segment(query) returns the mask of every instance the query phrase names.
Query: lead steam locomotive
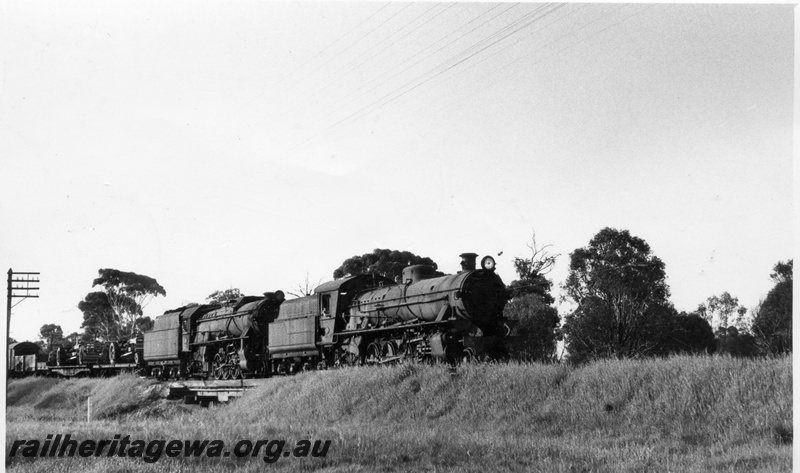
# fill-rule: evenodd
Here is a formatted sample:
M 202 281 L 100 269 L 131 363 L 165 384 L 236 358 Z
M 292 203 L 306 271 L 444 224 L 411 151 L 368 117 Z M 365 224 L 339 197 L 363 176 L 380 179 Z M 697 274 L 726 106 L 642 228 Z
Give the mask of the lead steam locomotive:
M 398 281 L 371 274 L 346 277 L 322 284 L 309 296 L 286 301 L 282 291 L 268 292 L 260 296 L 246 296 L 225 304 L 191 305 L 168 311 L 156 318 L 153 329 L 123 348 L 108 349 L 102 360 L 119 370 L 127 365 L 158 378 L 195 378 L 232 379 L 294 373 L 298 371 L 347 365 L 378 364 L 409 360 L 454 362 L 460 360 L 504 358 L 506 354 L 506 339 L 513 323 L 502 315 L 508 296 L 504 283 L 495 272 L 495 260 L 489 256 L 482 258 L 480 269 L 476 268 L 477 253 L 464 253 L 458 274 L 438 276 L 430 265 L 407 266 Z

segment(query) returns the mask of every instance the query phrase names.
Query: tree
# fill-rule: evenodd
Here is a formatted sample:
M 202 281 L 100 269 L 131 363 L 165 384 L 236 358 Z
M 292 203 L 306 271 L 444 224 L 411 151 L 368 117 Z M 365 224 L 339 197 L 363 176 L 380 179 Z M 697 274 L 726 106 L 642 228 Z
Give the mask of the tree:
M 101 291 L 95 291 L 86 295 L 83 301 L 79 302 L 78 307 L 83 313 L 84 319 L 81 325 L 88 339 L 99 339 L 103 341 L 117 340 L 120 334 L 120 325 L 106 293 Z
M 793 277 L 793 260 L 789 260 L 788 262 L 779 262 L 773 267 L 773 272 L 770 277 L 777 284 L 783 282 L 792 281 Z
M 237 300 L 243 296 L 241 292 L 238 288 L 231 288 L 224 290 L 217 290 L 212 293 L 206 298 L 206 302 L 210 304 L 222 304 L 228 302 L 232 300 Z
M 714 329 L 726 328 L 734 324 L 738 331 L 744 333 L 749 331 L 749 325 L 746 317 L 747 309 L 739 304 L 738 299 L 726 291 L 719 296 L 714 295 L 708 298 L 705 304 L 700 304 L 698 310 L 702 315 Z
M 114 269 L 100 269 L 98 278 L 93 281 L 93 286 L 103 286 L 109 302 L 113 310 L 114 316 L 120 327 L 119 336 L 123 338 L 134 338 L 136 330 L 136 318 L 143 315 L 142 310 L 152 298 L 160 295 L 165 296 L 167 291 L 153 278 L 131 272 L 125 272 Z
M 527 245 L 531 252 L 530 258 L 514 257 L 514 264 L 518 278 L 509 284 L 508 291 L 512 299 L 506 306 L 504 313 L 509 318 L 518 321 L 511 334 L 514 338 L 510 348 L 512 357 L 528 361 L 553 361 L 556 357 L 556 346 L 560 336 L 558 329 L 560 318 L 556 309 L 550 305 L 556 301 L 549 292 L 553 284 L 544 276 L 550 272 L 558 255 L 551 255 L 548 251 L 550 245 L 538 246 L 534 232 L 531 239 L 531 243 Z
M 511 319 L 516 320 L 517 324 L 513 329 L 511 335 L 514 336 L 510 352 L 513 358 L 526 361 L 554 361 L 556 357 L 556 346 L 560 336 L 557 329 L 560 322 L 560 318 L 556 309 L 547 303 L 539 296 L 535 294 L 525 294 L 515 298 L 506 305 L 504 315 Z
M 433 267 L 434 271 L 438 269 L 438 265 L 431 259 L 427 257 L 422 257 L 407 251 L 401 251 L 385 249 L 376 249 L 371 253 L 367 253 L 360 256 L 354 256 L 345 260 L 340 267 L 335 270 L 333 274 L 334 280 L 347 276 L 362 274 L 377 274 L 394 280 L 396 278 L 402 275 L 402 271 L 406 266 L 420 264 L 425 264 Z M 442 275 L 443 273 L 436 271 L 435 275 Z
M 551 245 L 545 245 L 541 247 L 537 246 L 535 231 L 532 236 L 532 240 L 528 247 L 531 252 L 531 258 L 514 257 L 514 266 L 519 279 L 512 281 L 508 287 L 512 297 L 518 297 L 527 294 L 533 294 L 538 295 L 545 304 L 553 304 L 555 300 L 550 293 L 552 286 L 552 282 L 545 277 L 552 269 L 559 254 L 552 255 L 548 251 Z
M 52 346 L 62 343 L 64 340 L 62 327 L 55 324 L 45 324 L 40 328 L 39 337 L 45 345 L 45 349 L 49 351 L 54 347 Z
M 720 327 L 716 332 L 716 352 L 720 354 L 725 354 L 740 357 L 749 357 L 756 355 L 756 349 L 755 338 L 748 333 L 740 333 L 738 329 L 734 326 Z
M 689 314 L 682 312 L 674 317 L 669 339 L 667 343 L 669 353 L 707 354 L 714 353 L 716 346 L 716 342 L 714 334 L 710 324 L 700 314 L 696 312 Z
M 310 273 L 306 272 L 305 281 L 301 283 L 297 283 L 293 291 L 287 291 L 288 294 L 296 298 L 311 296 L 314 292 L 315 288 L 321 284 L 321 278 L 316 285 L 312 285 L 309 278 L 309 274 Z
M 655 354 L 663 348 L 663 335 L 668 330 L 675 312 L 668 300 L 669 294 L 663 262 L 651 252 L 649 245 L 644 240 L 631 235 L 628 231 L 605 228 L 592 238 L 588 247 L 576 249 L 570 256 L 570 271 L 564 287 L 568 298 L 577 304 L 575 311 L 567 316 L 564 328 L 570 358 L 575 360 L 609 356 L 620 357 Z
M 134 323 L 137 332 L 142 333 L 152 330 L 154 325 L 154 321 L 148 316 L 143 317 L 137 317 Z
M 755 312 L 752 330 L 755 337 L 755 342 L 761 352 L 767 354 L 780 354 L 792 352 L 792 315 L 793 293 L 793 279 L 792 275 L 793 259 L 787 262 L 778 262 L 774 268 L 774 273 L 770 276 L 776 284 L 769 292 L 766 297 L 759 305 Z

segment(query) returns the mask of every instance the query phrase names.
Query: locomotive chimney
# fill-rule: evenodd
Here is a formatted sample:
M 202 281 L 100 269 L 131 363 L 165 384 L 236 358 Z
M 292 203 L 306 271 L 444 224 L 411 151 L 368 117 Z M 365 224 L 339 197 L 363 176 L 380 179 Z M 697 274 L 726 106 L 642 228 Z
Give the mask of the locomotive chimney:
M 462 271 L 472 271 L 476 269 L 476 259 L 478 255 L 475 253 L 463 253 L 459 256 L 462 258 L 461 263 Z

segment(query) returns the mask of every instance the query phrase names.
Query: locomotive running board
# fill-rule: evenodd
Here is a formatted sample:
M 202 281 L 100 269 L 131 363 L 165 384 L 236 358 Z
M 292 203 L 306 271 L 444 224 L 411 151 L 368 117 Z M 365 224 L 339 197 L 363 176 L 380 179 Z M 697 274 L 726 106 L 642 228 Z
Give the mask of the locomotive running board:
M 424 322 L 414 322 L 382 327 L 376 327 L 376 328 L 345 331 L 334 334 L 334 337 L 344 337 L 388 331 L 418 327 L 441 325 L 455 321 L 453 320 L 442 320 L 444 321 Z

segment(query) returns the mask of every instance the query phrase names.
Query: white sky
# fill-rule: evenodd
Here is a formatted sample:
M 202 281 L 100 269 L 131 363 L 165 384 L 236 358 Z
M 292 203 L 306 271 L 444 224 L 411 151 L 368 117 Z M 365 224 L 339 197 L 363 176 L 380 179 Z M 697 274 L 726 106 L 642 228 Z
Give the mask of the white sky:
M 188 302 L 202 302 L 213 290 L 238 287 L 247 293 L 292 289 L 305 280 L 327 280 L 344 259 L 379 247 L 410 251 L 433 258 L 445 272 L 457 271 L 461 251 L 498 255 L 499 274 L 509 283 L 513 278 L 512 257 L 525 256 L 532 229 L 561 256 L 551 276 L 557 287 L 566 277 L 569 254 L 606 226 L 625 229 L 646 240 L 665 263 L 675 307 L 689 311 L 711 295 L 729 291 L 750 308 L 772 287 L 768 277 L 775 262 L 792 258 L 793 5 L 528 4 L 177 2 L 86 2 L 16 1 L 0 3 L 0 270 L 41 271 L 40 298 L 23 301 L 13 309 L 11 336 L 35 341 L 40 325 L 57 322 L 68 333 L 78 329 L 83 318 L 76 305 L 89 291 L 98 269 L 107 267 L 149 275 L 165 286 L 167 297 L 154 299 L 144 312 L 152 317 Z

